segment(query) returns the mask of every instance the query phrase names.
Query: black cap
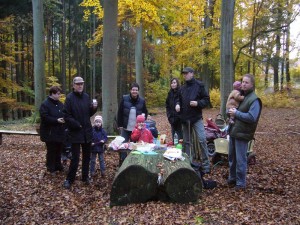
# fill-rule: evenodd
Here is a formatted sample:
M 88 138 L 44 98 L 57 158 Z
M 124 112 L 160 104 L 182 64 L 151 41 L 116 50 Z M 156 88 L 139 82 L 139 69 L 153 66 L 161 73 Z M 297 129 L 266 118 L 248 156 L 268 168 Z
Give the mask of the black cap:
M 182 71 L 182 73 L 190 73 L 188 72 L 194 73 L 194 69 L 190 67 L 185 67 Z

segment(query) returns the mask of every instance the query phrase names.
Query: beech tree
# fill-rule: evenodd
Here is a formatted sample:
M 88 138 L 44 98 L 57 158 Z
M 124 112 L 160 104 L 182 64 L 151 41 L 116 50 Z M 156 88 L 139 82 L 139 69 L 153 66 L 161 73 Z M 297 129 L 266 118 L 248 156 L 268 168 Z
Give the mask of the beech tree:
M 46 90 L 45 69 L 45 59 L 44 38 L 44 34 L 43 30 L 44 30 L 43 7 L 43 0 L 34 0 L 32 1 L 33 11 L 33 29 L 34 37 L 33 35 L 34 51 L 34 78 L 35 100 L 35 110 L 36 116 L 39 111 L 39 108 L 46 95 L 45 88 Z

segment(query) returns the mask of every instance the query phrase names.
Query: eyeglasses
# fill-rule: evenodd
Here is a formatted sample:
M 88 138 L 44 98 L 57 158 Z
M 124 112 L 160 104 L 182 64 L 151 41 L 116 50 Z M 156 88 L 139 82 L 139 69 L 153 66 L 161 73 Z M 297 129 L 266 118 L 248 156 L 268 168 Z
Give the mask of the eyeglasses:
M 79 86 L 85 84 L 83 83 L 76 83 L 74 84 Z

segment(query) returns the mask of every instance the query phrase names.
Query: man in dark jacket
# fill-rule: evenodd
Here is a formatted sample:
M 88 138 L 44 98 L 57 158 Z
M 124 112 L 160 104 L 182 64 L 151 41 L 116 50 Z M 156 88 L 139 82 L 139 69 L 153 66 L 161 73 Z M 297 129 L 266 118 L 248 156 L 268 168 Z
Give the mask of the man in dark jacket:
M 182 129 L 183 127 L 184 151 L 192 158 L 191 151 L 191 135 L 193 128 L 198 138 L 199 143 L 201 148 L 202 168 L 203 173 L 210 173 L 210 162 L 208 156 L 208 151 L 207 147 L 205 131 L 203 123 L 202 113 L 202 109 L 208 106 L 210 102 L 209 96 L 205 88 L 203 83 L 199 81 L 194 78 L 194 71 L 192 67 L 187 67 L 182 70 L 182 73 L 185 79 L 185 84 L 181 88 L 179 96 L 179 101 L 176 107 L 176 111 L 181 113 Z
M 139 115 L 144 114 L 145 118 L 146 119 L 147 119 L 148 113 L 145 100 L 141 97 L 139 95 L 139 85 L 136 83 L 132 83 L 130 87 L 130 94 L 126 95 L 124 95 L 119 105 L 117 117 L 117 121 L 118 127 L 121 131 L 121 136 L 125 138 L 124 142 L 128 142 L 130 139 L 131 134 L 136 124 L 136 117 Z M 124 159 L 126 158 L 127 154 L 126 152 L 122 152 L 121 154 L 120 152 L 120 160 L 119 164 L 121 165 Z
M 235 123 L 230 126 L 229 131 L 230 136 L 229 145 L 229 152 L 228 156 L 229 164 L 229 177 L 227 181 L 229 186 L 235 186 L 235 189 L 238 190 L 244 189 L 246 185 L 247 159 L 248 143 L 253 140 L 255 131 L 257 126 L 260 115 L 261 114 L 262 104 L 261 100 L 257 97 L 254 91 L 254 84 L 255 86 L 254 76 L 250 74 L 245 74 L 243 77 L 241 89 L 245 97 L 239 106 L 238 109 L 234 108 L 229 109 L 228 113 L 235 118 Z
M 62 171 L 63 167 L 61 163 L 61 153 L 63 148 L 63 144 L 65 140 L 65 131 L 63 109 L 63 103 L 60 102 L 59 99 L 61 93 L 61 89 L 57 86 L 52 86 L 49 91 L 49 95 L 45 101 L 41 105 L 39 110 L 41 118 L 40 131 L 40 140 L 46 143 L 47 150 L 46 157 L 46 164 L 47 170 L 51 173 L 58 171 Z
M 80 153 L 80 145 L 82 148 L 82 181 L 88 184 L 90 183 L 89 176 L 89 167 L 91 147 L 92 135 L 92 127 L 90 117 L 94 115 L 97 110 L 97 102 L 92 104 L 89 95 L 83 91 L 84 85 L 84 80 L 80 77 L 75 77 L 73 80 L 73 92 L 69 93 L 66 98 L 65 105 L 65 120 L 69 131 L 68 134 L 68 139 L 72 146 L 72 157 L 67 177 L 64 183 L 64 187 L 68 189 L 70 188 L 75 179 L 79 163 Z

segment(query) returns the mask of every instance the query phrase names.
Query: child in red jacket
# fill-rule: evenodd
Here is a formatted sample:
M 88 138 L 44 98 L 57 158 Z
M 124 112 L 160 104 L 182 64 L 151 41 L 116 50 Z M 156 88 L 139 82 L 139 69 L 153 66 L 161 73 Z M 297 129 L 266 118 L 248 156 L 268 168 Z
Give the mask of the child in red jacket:
M 140 142 L 153 143 L 153 136 L 151 132 L 151 131 L 146 128 L 145 119 L 146 118 L 142 115 L 138 115 L 137 117 L 135 129 L 132 132 L 131 137 L 131 141 L 136 142 Z

